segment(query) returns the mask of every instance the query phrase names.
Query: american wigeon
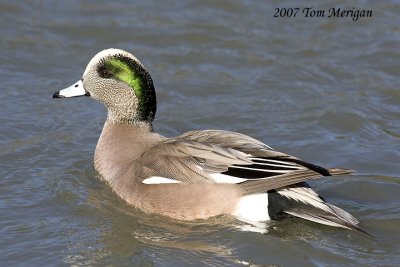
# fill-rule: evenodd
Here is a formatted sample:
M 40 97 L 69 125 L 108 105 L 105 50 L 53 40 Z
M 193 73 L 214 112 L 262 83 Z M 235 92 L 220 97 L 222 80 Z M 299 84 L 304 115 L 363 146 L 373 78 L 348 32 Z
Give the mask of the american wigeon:
M 245 222 L 260 222 L 270 220 L 279 220 L 288 216 L 293 216 L 327 225 L 362 231 L 359 227 L 357 219 L 345 211 L 325 201 L 304 182 L 323 176 L 342 175 L 351 174 L 350 170 L 333 168 L 329 169 L 317 166 L 276 150 L 257 140 L 239 133 L 215 130 L 191 131 L 174 138 L 167 138 L 154 132 L 152 126 L 156 111 L 156 96 L 151 76 L 136 57 L 125 51 L 117 49 L 108 49 L 100 52 L 90 61 L 81 79 L 73 85 L 54 94 L 54 98 L 88 96 L 97 100 L 104 104 L 108 111 L 108 116 L 97 145 L 94 157 L 95 168 L 118 195 L 127 202 L 142 210 L 184 220 L 204 219 L 223 214 L 231 215 Z

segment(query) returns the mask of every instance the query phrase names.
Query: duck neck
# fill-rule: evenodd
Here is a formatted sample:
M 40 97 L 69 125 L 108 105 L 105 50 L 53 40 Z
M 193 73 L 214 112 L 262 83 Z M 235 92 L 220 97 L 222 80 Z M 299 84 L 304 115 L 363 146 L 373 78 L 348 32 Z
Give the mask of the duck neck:
M 149 128 L 151 132 L 152 130 L 152 122 L 155 116 L 151 117 L 143 117 L 136 113 L 134 108 L 132 107 L 125 107 L 124 109 L 120 110 L 115 110 L 111 108 L 108 108 L 108 113 L 106 123 L 110 124 L 123 125 L 128 125 L 133 126 L 129 128 L 132 128 L 144 129 Z

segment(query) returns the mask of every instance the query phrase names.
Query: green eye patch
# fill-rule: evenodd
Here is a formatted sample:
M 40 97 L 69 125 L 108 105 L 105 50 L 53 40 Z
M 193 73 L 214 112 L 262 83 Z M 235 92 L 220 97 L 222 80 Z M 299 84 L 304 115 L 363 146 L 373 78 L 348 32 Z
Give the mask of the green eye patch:
M 105 78 L 113 78 L 122 81 L 131 87 L 135 94 L 138 100 L 138 119 L 145 121 L 153 120 L 156 112 L 156 98 L 153 83 L 151 77 L 139 62 L 136 61 L 123 55 L 117 55 L 106 59 L 100 64 L 97 70 L 100 77 Z

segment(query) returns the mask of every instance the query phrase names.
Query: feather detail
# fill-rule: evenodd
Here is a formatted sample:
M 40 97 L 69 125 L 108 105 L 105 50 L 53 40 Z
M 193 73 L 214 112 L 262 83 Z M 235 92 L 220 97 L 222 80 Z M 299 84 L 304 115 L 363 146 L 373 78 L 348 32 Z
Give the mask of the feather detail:
M 269 196 L 269 212 L 272 219 L 283 219 L 286 214 L 322 224 L 337 227 L 345 228 L 362 232 L 370 235 L 358 226 L 359 221 L 347 212 L 331 204 L 327 203 L 313 190 L 306 183 L 300 183 L 300 184 L 274 190 L 268 192 Z

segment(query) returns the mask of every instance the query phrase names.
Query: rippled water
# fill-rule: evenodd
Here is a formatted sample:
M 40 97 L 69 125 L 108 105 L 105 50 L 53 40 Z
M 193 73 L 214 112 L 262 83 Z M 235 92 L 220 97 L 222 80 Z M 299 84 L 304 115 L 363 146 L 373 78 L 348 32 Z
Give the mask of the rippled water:
M 340 1 L 315 8 L 347 7 L 373 10 L 373 17 L 354 22 L 349 18 L 273 18 L 275 7 L 309 7 L 309 3 L 294 1 L 276 1 L 268 5 L 260 1 L 170 1 L 1 1 L 0 6 L 0 87 L 1 91 L 0 120 L 0 261 L 3 266 L 109 265 L 114 266 L 242 266 L 247 264 L 293 266 L 400 266 L 400 178 L 399 174 L 400 136 L 400 25 L 398 1 Z M 295 219 L 271 223 L 267 235 L 239 231 L 231 218 L 220 218 L 204 221 L 185 223 L 142 213 L 128 206 L 115 195 L 106 184 L 97 179 L 92 160 L 93 152 L 105 118 L 105 110 L 100 104 L 87 98 L 56 101 L 51 98 L 53 92 L 69 85 L 79 79 L 88 61 L 100 50 L 109 47 L 124 48 L 138 56 L 151 73 L 157 89 L 158 111 L 154 129 L 165 135 L 172 136 L 191 129 L 223 129 L 241 132 L 259 139 L 277 149 L 321 165 L 357 169 L 355 176 L 319 179 L 311 183 L 326 199 L 355 215 L 374 238 L 344 230 L 327 227 Z

